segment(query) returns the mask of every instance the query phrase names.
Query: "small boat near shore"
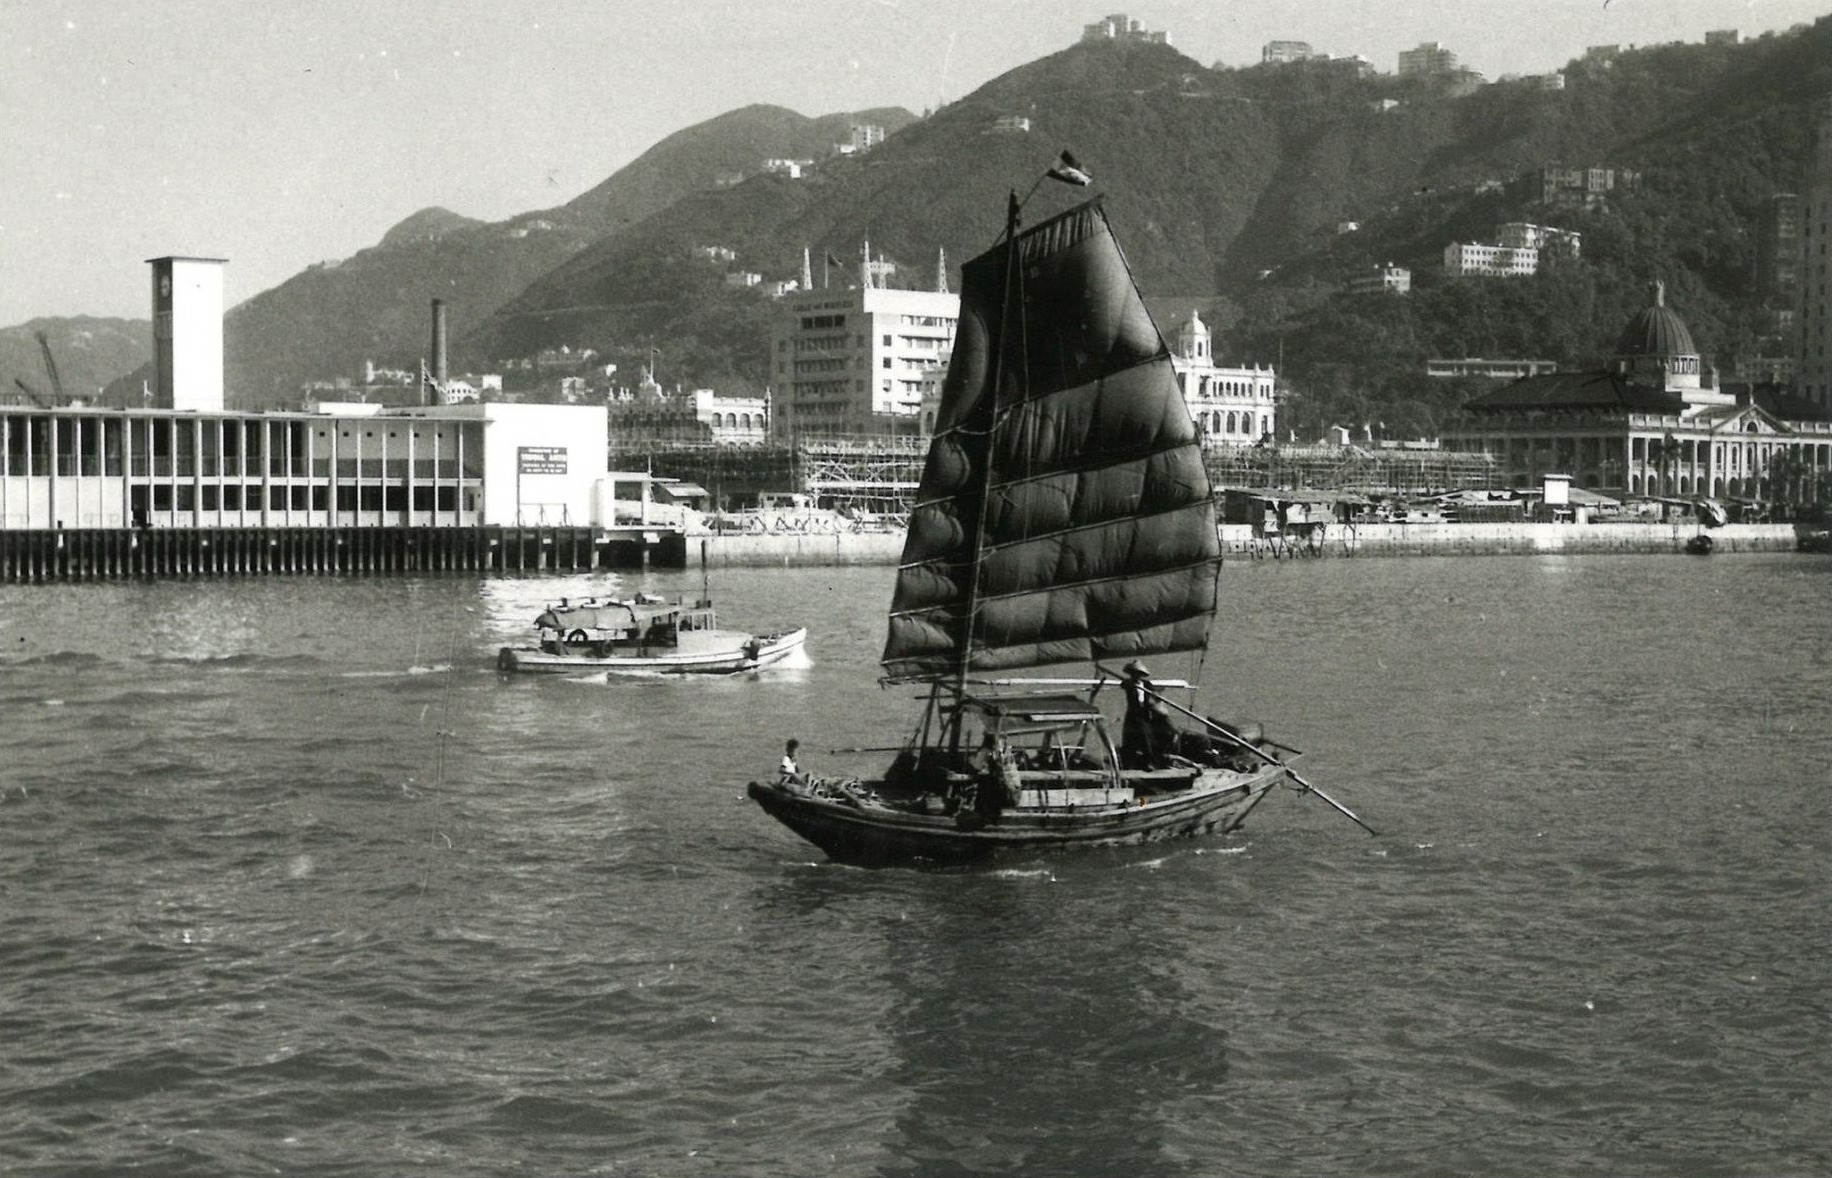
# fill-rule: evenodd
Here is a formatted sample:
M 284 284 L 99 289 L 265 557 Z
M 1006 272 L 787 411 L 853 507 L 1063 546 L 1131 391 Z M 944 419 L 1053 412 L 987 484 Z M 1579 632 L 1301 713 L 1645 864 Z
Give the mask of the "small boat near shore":
M 564 673 L 729 674 L 756 670 L 782 661 L 805 646 L 806 628 L 759 634 L 721 628 L 709 598 L 690 603 L 641 593 L 633 599 L 586 599 L 577 603 L 564 599 L 547 607 L 533 622 L 539 638 L 536 646 L 502 647 L 496 661 L 500 672 Z

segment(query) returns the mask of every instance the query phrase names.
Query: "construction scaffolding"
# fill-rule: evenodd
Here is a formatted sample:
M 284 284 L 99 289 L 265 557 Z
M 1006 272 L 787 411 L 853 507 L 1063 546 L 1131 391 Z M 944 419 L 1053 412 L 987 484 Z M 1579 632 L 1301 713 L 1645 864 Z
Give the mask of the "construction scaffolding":
M 918 436 L 825 436 L 755 447 L 697 443 L 664 443 L 613 449 L 612 469 L 647 469 L 656 475 L 697 482 L 709 491 L 715 507 L 748 506 L 766 491 L 798 491 L 811 495 L 817 505 L 858 517 L 905 517 L 916 494 L 931 439 Z M 1301 489 L 1413 495 L 1500 488 L 1503 479 L 1491 454 L 1421 447 L 1368 449 L 1352 445 L 1221 445 L 1204 449 L 1205 465 L 1215 487 Z
M 753 506 L 763 492 L 792 490 L 799 486 L 799 465 L 795 447 L 781 443 L 758 446 L 719 444 L 709 441 L 613 444 L 609 455 L 610 469 L 648 471 L 657 476 L 697 483 L 708 491 L 714 509 Z
M 887 436 L 883 437 L 828 437 L 802 440 L 796 454 L 801 467 L 802 489 L 814 496 L 817 504 L 855 516 L 906 516 L 917 491 L 930 440 L 920 436 Z
M 1203 457 L 1212 483 L 1218 487 L 1302 489 L 1402 494 L 1433 494 L 1456 490 L 1487 490 L 1499 487 L 1499 473 L 1494 456 L 1485 453 L 1419 447 L 1366 449 L 1355 445 L 1226 445 L 1206 448 Z

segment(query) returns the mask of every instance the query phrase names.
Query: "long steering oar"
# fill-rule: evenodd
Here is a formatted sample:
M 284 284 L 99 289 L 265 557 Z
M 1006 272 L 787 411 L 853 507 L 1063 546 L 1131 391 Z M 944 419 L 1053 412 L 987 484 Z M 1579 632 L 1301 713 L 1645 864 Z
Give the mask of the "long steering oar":
M 1151 698 L 1197 721 L 1222 738 L 1262 759 L 1266 763 L 1280 767 L 1290 779 L 1304 791 L 1315 795 L 1368 832 L 1373 837 L 1379 833 L 1345 806 L 1338 802 L 1282 761 L 1217 723 L 1165 697 L 1150 687 L 1139 685 L 1142 692 Z M 1096 665 L 1102 674 L 1124 681 L 1124 677 L 1115 675 L 1110 669 Z

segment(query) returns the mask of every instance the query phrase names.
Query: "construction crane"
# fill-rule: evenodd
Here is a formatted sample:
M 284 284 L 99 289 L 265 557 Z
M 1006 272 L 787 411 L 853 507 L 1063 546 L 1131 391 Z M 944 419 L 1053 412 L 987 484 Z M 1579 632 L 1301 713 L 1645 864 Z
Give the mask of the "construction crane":
M 45 332 L 39 329 L 34 333 L 41 350 L 50 381 L 54 398 L 60 403 L 64 401 L 64 392 L 52 351 Z

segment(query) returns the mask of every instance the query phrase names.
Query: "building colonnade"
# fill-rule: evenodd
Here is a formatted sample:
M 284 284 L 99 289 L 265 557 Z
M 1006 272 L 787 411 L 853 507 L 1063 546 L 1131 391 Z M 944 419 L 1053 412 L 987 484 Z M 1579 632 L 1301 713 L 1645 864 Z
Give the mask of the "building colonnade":
M 1705 431 L 1672 416 L 1634 415 L 1624 430 L 1623 422 L 1545 422 L 1532 425 L 1512 423 L 1504 429 L 1475 430 L 1459 440 L 1463 445 L 1492 454 L 1503 477 L 1518 485 L 1531 484 L 1547 473 L 1568 473 L 1579 487 L 1633 494 L 1773 499 L 1781 489 L 1769 486 L 1768 472 L 1777 460 L 1785 456 L 1822 484 L 1832 480 L 1832 423 L 1798 423 L 1812 430 L 1807 436 Z
M 481 523 L 484 464 L 483 422 L 331 415 L 91 409 L 23 410 L 0 410 L 0 526 L 11 528 L 162 526 L 183 527 L 386 525 L 463 526 Z

